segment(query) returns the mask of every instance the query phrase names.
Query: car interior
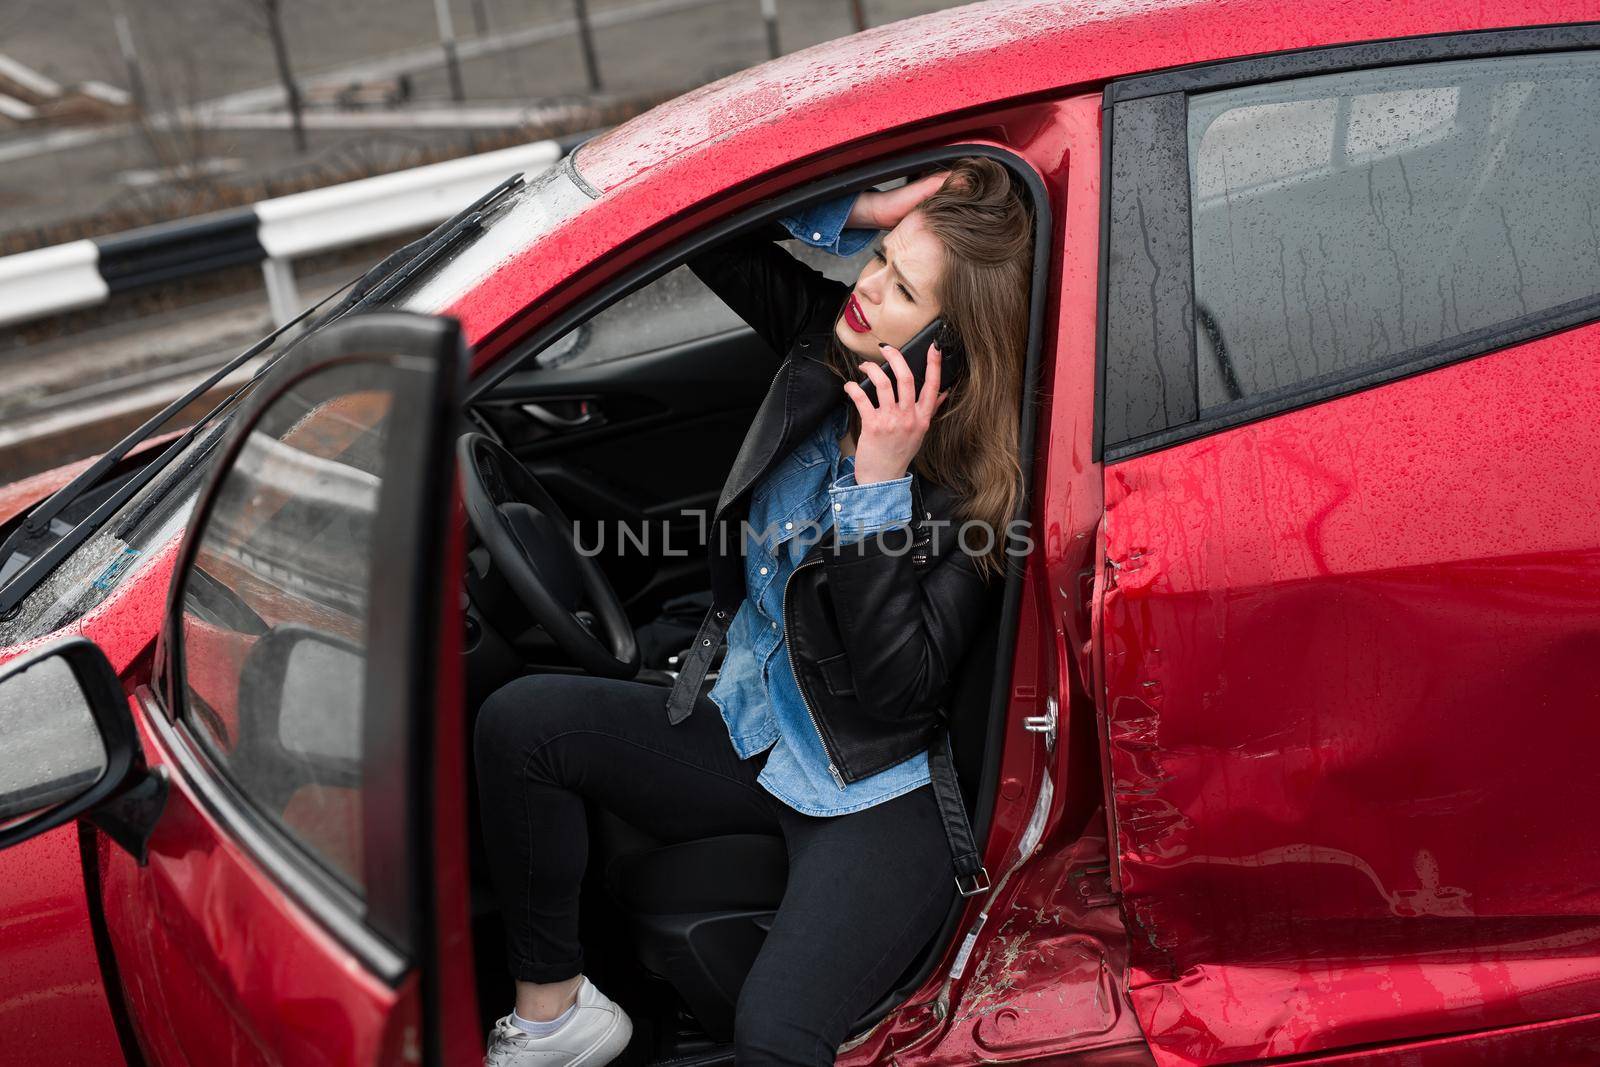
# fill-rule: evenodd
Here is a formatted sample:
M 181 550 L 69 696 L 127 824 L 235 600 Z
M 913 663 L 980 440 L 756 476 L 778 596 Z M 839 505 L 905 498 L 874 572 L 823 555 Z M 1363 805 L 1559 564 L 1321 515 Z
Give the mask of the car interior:
M 704 526 L 780 359 L 681 263 L 621 295 L 553 340 L 507 356 L 513 367 L 470 404 L 471 440 L 493 494 L 556 510 L 609 587 L 638 649 L 636 681 L 662 686 L 662 701 L 710 603 Z M 587 974 L 630 1012 L 637 1032 L 624 1062 L 717 1062 L 728 1056 L 736 997 L 783 896 L 787 860 L 782 838 L 745 834 L 678 842 L 661 842 L 601 808 L 590 806 L 591 858 L 580 902 Z M 539 625 L 475 532 L 468 541 L 466 658 L 468 728 L 488 694 L 522 674 L 592 670 L 594 651 L 574 650 L 575 637 Z M 999 762 L 1001 726 L 1021 568 L 1014 565 L 1008 581 L 997 583 L 981 638 L 960 667 L 949 704 L 957 770 L 979 843 L 986 837 Z M 502 927 L 487 870 L 475 788 L 470 795 L 472 912 L 480 1007 L 485 1032 L 511 1001 Z M 943 930 L 851 1032 L 860 1034 L 920 984 L 956 933 L 960 898 Z M 593 575 L 549 591 L 599 641 L 620 615 L 594 603 Z M 847 260 L 790 240 L 785 249 L 831 276 L 852 283 L 871 250 Z M 1037 326 L 1025 372 L 1030 383 L 1037 378 Z M 629 676 L 608 655 L 600 661 L 615 676 Z M 1024 454 L 1028 453 L 1033 420 L 1024 418 Z M 714 682 L 724 645 L 705 684 Z

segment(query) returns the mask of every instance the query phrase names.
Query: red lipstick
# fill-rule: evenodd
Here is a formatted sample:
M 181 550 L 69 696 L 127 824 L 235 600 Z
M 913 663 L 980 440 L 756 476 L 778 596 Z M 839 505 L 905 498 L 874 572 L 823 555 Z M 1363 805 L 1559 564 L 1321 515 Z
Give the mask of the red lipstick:
M 848 327 L 855 332 L 860 333 L 870 332 L 871 326 L 853 292 L 847 300 L 844 311 L 843 318 Z

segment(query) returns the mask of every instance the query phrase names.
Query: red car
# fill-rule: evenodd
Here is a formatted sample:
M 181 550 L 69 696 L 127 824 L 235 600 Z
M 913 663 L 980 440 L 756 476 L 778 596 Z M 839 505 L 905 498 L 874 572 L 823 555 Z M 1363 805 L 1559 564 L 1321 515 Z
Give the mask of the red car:
M 595 664 L 665 685 L 706 581 L 701 527 L 777 362 L 680 264 L 691 252 L 801 206 L 975 152 L 996 158 L 1026 182 L 1040 220 L 1023 440 L 1034 548 L 995 601 L 988 639 L 963 666 L 951 705 L 956 755 L 993 888 L 959 900 L 943 931 L 856 1029 L 840 1060 L 864 1063 L 1582 1065 L 1600 1060 L 1600 38 L 1592 3 L 1238 1 L 1162 5 L 992 2 L 900 22 L 800 52 L 702 88 L 583 144 L 550 172 L 506 187 L 371 273 L 351 299 L 192 433 L 80 481 L 53 522 L 9 520 L 0 565 L 0 759 L 0 1058 L 7 1064 L 474 1064 L 508 992 L 465 746 L 478 700 L 512 676 Z M 595 976 L 639 1022 L 630 1061 L 725 1062 L 733 998 L 783 890 L 782 842 L 744 837 L 666 844 L 599 821 L 583 912 Z M 542 598 L 508 588 L 460 504 L 463 487 L 543 514 Z M 502 444 L 532 476 L 506 480 L 455 459 L 466 430 Z M 567 535 L 623 522 L 641 534 L 623 545 Z

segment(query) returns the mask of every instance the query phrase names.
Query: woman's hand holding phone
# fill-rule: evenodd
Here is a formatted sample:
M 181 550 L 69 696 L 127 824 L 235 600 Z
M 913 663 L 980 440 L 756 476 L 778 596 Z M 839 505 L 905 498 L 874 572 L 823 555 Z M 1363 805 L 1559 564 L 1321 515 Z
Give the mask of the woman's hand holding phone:
M 846 382 L 843 388 L 857 407 L 861 422 L 860 436 L 856 443 L 855 476 L 858 485 L 894 480 L 905 476 L 937 411 L 950 393 L 939 393 L 942 357 L 935 342 L 928 350 L 926 374 L 920 395 L 916 391 L 912 370 L 899 349 L 887 344 L 881 346 L 886 361 L 894 375 L 893 381 L 874 361 L 864 360 L 862 369 L 875 386 L 876 402 L 854 381 Z

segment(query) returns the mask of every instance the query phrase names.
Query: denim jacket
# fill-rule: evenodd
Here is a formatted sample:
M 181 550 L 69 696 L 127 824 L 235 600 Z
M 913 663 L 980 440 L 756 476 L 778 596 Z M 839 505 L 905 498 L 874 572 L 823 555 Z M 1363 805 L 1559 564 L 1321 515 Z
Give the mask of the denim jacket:
M 859 193 L 850 193 L 818 203 L 796 214 L 780 216 L 778 221 L 796 238 L 805 243 L 844 257 L 852 256 L 872 241 L 879 231 L 871 228 L 845 228 L 844 224 Z
M 787 578 L 806 551 L 835 526 L 838 541 L 849 542 L 876 531 L 911 523 L 911 476 L 861 486 L 854 480 L 854 458 L 841 456 L 837 443 L 847 424 L 848 400 L 843 398 L 835 414 L 769 472 L 753 492 L 744 558 L 747 595 L 728 627 L 728 649 L 709 698 L 720 708 L 736 752 L 743 759 L 772 747 L 758 781 L 796 811 L 817 816 L 838 815 L 866 808 L 930 782 L 927 750 L 871 776 L 846 784 L 831 770 L 816 727 L 796 682 L 784 635 L 783 600 Z M 876 230 L 842 229 L 855 193 L 779 219 L 800 240 L 842 255 L 853 254 L 874 237 Z

